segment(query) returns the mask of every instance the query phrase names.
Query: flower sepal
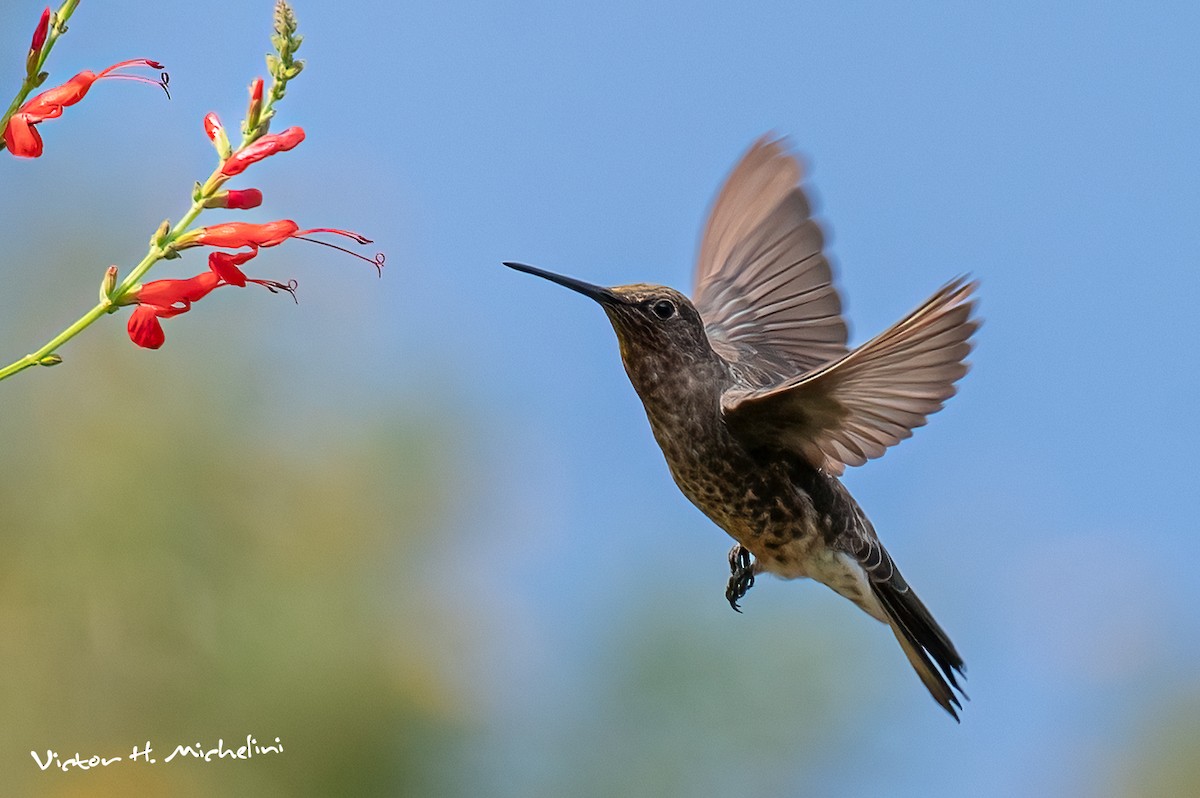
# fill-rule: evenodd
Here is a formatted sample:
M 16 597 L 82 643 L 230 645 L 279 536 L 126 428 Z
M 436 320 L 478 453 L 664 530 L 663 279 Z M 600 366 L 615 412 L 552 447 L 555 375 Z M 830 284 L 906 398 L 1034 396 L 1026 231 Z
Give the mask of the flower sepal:
M 256 138 L 266 132 L 266 127 L 269 120 L 262 119 L 263 103 L 263 93 L 264 85 L 262 77 L 255 77 L 250 86 L 250 97 L 245 118 L 242 124 L 242 134 L 248 138 Z
M 165 241 L 171 229 L 171 223 L 169 219 L 164 219 L 151 237 L 150 242 L 150 247 L 160 247 Z
M 106 303 L 111 304 L 115 308 L 117 303 L 113 303 L 113 293 L 117 284 L 118 266 L 112 265 L 106 269 L 99 291 L 99 297 L 101 304 Z

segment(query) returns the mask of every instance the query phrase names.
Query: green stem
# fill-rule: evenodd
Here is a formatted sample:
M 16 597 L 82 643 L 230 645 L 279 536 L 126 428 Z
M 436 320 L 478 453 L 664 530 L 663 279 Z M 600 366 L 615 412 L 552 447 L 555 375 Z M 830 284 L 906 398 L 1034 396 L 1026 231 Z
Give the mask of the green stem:
M 146 257 L 129 273 L 111 293 L 114 303 L 118 304 L 133 287 L 137 285 L 148 270 L 157 262 L 165 257 L 170 248 L 170 244 L 186 231 L 204 209 L 203 199 L 210 194 L 202 194 L 200 200 L 194 202 L 189 210 L 171 229 L 160 245 L 152 246 Z M 0 380 L 4 374 L 0 372 Z
M 148 253 L 134 269 L 94 307 L 36 351 L 0 369 L 0 381 L 33 366 L 56 364 L 57 360 L 47 363 L 42 361 L 55 354 L 55 350 L 74 337 L 103 316 L 113 312 L 125 302 L 127 295 L 138 286 L 142 278 L 153 265 L 173 251 L 172 244 L 187 231 L 203 210 L 205 200 L 214 196 L 229 179 L 221 170 L 222 161 L 201 187 L 200 191 L 194 196 L 191 207 L 161 240 L 152 243 Z M 262 112 L 268 119 L 277 98 L 276 85 L 281 86 L 278 94 L 282 94 L 282 83 L 275 81 L 265 100 Z M 265 126 L 243 135 L 238 151 L 261 137 L 266 131 Z M 59 11 L 60 23 L 65 23 L 79 0 L 66 0 Z M 0 129 L 24 99 L 30 89 L 24 87 L 0 123 Z M 53 27 L 38 64 L 39 70 L 58 33 L 59 27 Z
M 0 381 L 30 367 L 40 365 L 43 359 L 54 354 L 56 350 L 103 316 L 113 312 L 123 304 L 122 300 L 140 281 L 145 274 L 155 263 L 164 258 L 171 242 L 185 232 L 203 209 L 203 200 L 194 203 L 185 215 L 171 230 L 161 245 L 152 247 L 145 257 L 107 297 L 36 351 L 0 369 Z
M 27 368 L 41 364 L 42 359 L 52 355 L 57 348 L 72 338 L 99 318 L 109 312 L 113 308 L 113 304 L 110 300 L 98 304 L 82 317 L 38 350 L 16 361 L 0 370 L 0 381 Z
M 204 201 L 218 192 L 228 179 L 218 167 L 205 183 L 189 209 L 158 244 L 152 245 L 146 256 L 134 268 L 102 301 L 36 351 L 0 369 L 0 381 L 30 367 L 40 365 L 43 359 L 54 354 L 56 349 L 77 335 L 97 320 L 125 304 L 124 299 L 139 283 L 148 270 L 171 251 L 171 245 L 186 232 L 204 209 Z M 243 147 L 249 142 L 244 140 Z

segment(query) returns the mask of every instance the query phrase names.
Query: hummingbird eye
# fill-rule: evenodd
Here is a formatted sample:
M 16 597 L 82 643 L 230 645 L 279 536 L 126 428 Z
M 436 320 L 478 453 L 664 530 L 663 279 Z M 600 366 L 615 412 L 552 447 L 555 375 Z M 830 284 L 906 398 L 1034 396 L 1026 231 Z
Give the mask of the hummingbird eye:
M 661 299 L 652 303 L 650 308 L 654 315 L 661 320 L 667 320 L 674 316 L 676 312 L 676 307 L 674 303 L 669 300 Z

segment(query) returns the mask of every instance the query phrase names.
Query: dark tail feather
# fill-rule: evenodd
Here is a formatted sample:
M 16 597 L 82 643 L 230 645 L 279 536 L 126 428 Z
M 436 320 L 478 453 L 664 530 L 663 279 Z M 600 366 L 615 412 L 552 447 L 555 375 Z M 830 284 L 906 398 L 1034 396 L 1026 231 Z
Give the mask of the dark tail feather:
M 885 610 L 894 633 L 914 669 L 933 697 L 955 720 L 959 720 L 956 708 L 961 709 L 961 703 L 953 691 L 957 690 L 964 699 L 968 698 L 957 682 L 955 674 L 964 675 L 964 662 L 947 636 L 915 593 L 895 571 L 893 578 L 882 582 L 872 582 L 873 591 Z

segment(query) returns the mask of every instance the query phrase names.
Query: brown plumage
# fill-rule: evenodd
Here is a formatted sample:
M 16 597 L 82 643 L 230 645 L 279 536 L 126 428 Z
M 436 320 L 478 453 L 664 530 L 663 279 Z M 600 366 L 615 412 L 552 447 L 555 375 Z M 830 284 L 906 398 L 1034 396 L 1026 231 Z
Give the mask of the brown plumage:
M 652 429 L 681 491 L 737 542 L 730 554 L 731 575 L 726 594 L 733 608 L 763 571 L 787 578 L 809 577 L 824 583 L 891 628 L 907 658 L 935 700 L 957 719 L 963 662 L 951 641 L 903 578 L 868 519 L 838 478 L 846 466 L 861 465 L 910 435 L 955 392 L 954 383 L 966 373 L 970 339 L 979 324 L 973 317 L 975 283 L 956 278 L 894 326 L 852 351 L 847 351 L 847 331 L 820 231 L 801 186 L 801 164 L 778 142 L 763 138 L 748 151 L 730 175 L 714 203 L 701 243 L 693 302 L 671 288 L 646 284 L 603 288 L 520 264 L 505 264 L 571 288 L 600 302 L 616 331 L 626 372 L 643 402 Z

